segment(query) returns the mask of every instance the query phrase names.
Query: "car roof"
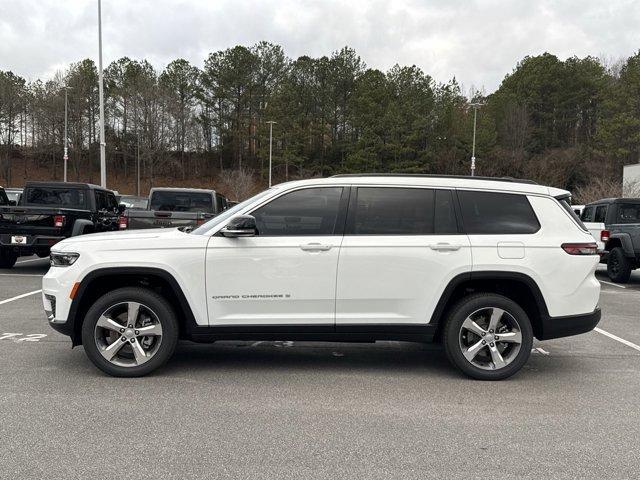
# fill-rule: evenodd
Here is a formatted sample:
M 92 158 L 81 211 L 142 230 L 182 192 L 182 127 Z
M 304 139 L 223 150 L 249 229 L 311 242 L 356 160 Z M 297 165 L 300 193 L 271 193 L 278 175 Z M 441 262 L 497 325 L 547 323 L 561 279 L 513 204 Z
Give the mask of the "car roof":
M 36 181 L 30 181 L 25 184 L 25 188 L 33 186 L 48 187 L 60 187 L 81 188 L 85 188 L 94 189 L 98 190 L 111 191 L 111 190 L 103 188 L 97 185 L 89 183 L 75 182 L 58 182 Z
M 539 185 L 529 181 L 500 177 L 472 177 L 437 175 L 400 175 L 378 174 L 359 174 L 357 175 L 338 175 L 326 178 L 316 178 L 289 182 L 277 185 L 277 188 L 283 187 L 313 185 L 342 185 L 346 184 L 355 185 L 374 185 L 425 186 L 439 188 L 447 188 L 502 191 L 516 193 L 526 193 L 557 197 L 571 196 L 569 191 L 557 188 Z
M 186 188 L 174 187 L 155 187 L 157 188 L 152 188 L 151 191 L 183 191 L 190 192 L 211 193 L 215 193 L 215 190 L 211 189 Z
M 607 204 L 618 203 L 640 203 L 640 198 L 626 197 L 621 197 L 617 198 L 606 198 L 595 201 L 587 204 L 587 206 Z

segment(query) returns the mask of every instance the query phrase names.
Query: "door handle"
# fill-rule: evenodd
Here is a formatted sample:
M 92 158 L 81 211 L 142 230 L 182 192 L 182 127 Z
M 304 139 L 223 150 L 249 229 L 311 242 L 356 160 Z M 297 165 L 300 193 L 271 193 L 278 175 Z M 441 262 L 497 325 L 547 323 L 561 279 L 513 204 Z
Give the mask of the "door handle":
M 326 245 L 318 243 L 308 243 L 310 244 L 306 244 L 300 245 L 300 249 L 304 251 L 327 251 L 331 249 L 333 245 Z
M 460 245 L 441 242 L 440 243 L 432 244 L 429 246 L 432 250 L 439 251 L 456 251 L 460 249 L 462 245 Z

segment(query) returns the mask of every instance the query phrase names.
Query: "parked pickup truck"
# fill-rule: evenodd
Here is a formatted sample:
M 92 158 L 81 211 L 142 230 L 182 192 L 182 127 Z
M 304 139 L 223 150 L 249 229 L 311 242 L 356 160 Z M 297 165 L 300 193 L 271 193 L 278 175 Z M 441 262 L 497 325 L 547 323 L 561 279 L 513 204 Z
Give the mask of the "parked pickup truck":
M 80 235 L 87 233 L 109 231 L 118 229 L 117 219 L 121 211 L 112 192 L 91 184 L 81 183 L 41 182 L 28 182 L 17 206 L 0 206 L 0 268 L 12 268 L 18 256 L 35 254 L 41 257 L 49 256 L 51 246 L 68 237 Z
M 203 223 L 227 208 L 227 198 L 213 190 L 184 188 L 153 188 L 150 192 L 147 210 L 135 209 L 129 209 L 121 215 L 118 221 L 120 230 L 176 227 L 194 227 Z
M 603 250 L 601 257 L 601 263 L 606 263 L 608 276 L 612 281 L 620 283 L 628 283 L 632 270 L 640 267 L 640 198 L 608 198 L 591 203 L 585 206 L 581 219 L 593 235 L 602 242 Z M 596 233 L 600 230 L 599 239 Z

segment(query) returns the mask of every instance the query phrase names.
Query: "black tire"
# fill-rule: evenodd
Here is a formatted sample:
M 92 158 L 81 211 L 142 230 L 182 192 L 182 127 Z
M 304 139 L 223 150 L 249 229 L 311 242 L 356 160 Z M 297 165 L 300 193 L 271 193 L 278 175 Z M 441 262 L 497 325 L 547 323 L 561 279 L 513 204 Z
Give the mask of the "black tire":
M 631 261 L 625 256 L 624 251 L 621 247 L 615 247 L 609 252 L 607 264 L 607 275 L 613 282 L 620 283 L 628 283 L 632 269 Z
M 112 376 L 121 377 L 137 377 L 146 375 L 164 365 L 172 356 L 178 341 L 179 331 L 176 315 L 171 306 L 162 296 L 148 289 L 135 287 L 126 287 L 109 292 L 98 299 L 90 308 L 85 317 L 82 327 L 82 339 L 84 350 L 91 361 L 102 371 Z M 96 325 L 101 315 L 113 306 L 126 302 L 137 302 L 153 311 L 157 317 L 162 329 L 162 338 L 157 350 L 150 359 L 141 365 L 129 366 L 116 365 L 103 357 L 98 348 L 96 336 Z M 124 358 L 131 358 L 134 356 L 130 355 Z
M 533 332 L 531 323 L 525 311 L 514 301 L 501 295 L 490 293 L 479 293 L 463 298 L 452 308 L 444 326 L 443 337 L 443 342 L 448 359 L 452 364 L 469 377 L 480 380 L 500 380 L 510 377 L 521 369 L 530 357 L 533 340 Z M 520 349 L 511 361 L 504 367 L 494 370 L 488 370 L 477 367 L 464 357 L 460 341 L 462 325 L 468 317 L 476 312 L 488 308 L 499 308 L 508 313 L 517 323 L 520 328 L 521 340 Z
M 8 250 L 0 250 L 0 268 L 10 269 L 14 266 L 18 257 L 16 253 Z

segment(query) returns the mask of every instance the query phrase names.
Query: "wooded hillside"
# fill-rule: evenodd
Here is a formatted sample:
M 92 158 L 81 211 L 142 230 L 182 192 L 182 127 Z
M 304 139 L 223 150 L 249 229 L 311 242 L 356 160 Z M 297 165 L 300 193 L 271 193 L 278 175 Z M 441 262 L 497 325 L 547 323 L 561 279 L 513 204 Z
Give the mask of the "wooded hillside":
M 209 54 L 201 69 L 180 58 L 158 71 L 147 61 L 121 58 L 105 68 L 106 136 L 109 187 L 134 194 L 136 156 L 139 149 L 144 190 L 158 184 L 205 185 L 222 181 L 227 187 L 240 179 L 244 184 L 229 196 L 243 196 L 265 184 L 269 142 L 269 120 L 274 120 L 274 178 L 278 180 L 353 172 L 397 172 L 469 174 L 474 103 L 478 102 L 477 175 L 504 175 L 528 178 L 575 191 L 579 200 L 587 201 L 605 194 L 615 195 L 621 186 L 622 165 L 640 161 L 640 53 L 611 65 L 592 57 L 561 60 L 549 53 L 521 60 L 492 94 L 463 92 L 455 79 L 441 82 L 414 66 L 395 66 L 386 72 L 368 68 L 354 50 L 346 47 L 328 57 L 289 59 L 279 45 L 262 42 L 250 47 L 238 46 Z M 64 86 L 69 86 L 69 179 L 99 181 L 98 80 L 95 62 L 85 58 L 52 78 L 28 82 L 9 71 L 0 70 L 0 180 L 5 185 L 22 185 L 27 178 L 61 179 L 64 123 Z

